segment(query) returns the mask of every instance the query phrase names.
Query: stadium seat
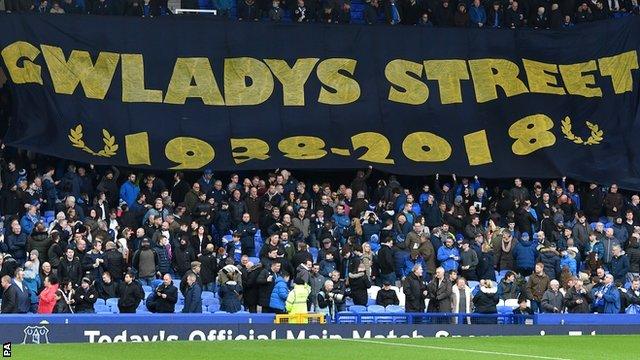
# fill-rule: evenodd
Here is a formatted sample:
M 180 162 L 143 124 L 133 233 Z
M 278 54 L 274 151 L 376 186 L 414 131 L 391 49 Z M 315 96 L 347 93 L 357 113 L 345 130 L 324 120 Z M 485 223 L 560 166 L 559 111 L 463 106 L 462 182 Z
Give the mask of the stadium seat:
M 354 324 L 357 322 L 353 312 L 347 311 L 340 311 L 342 312 L 338 312 L 337 322 L 340 324 Z
M 225 246 L 232 241 L 232 236 L 230 235 L 226 235 L 222 237 L 222 240 L 223 246 L 227 247 Z
M 513 312 L 513 308 L 509 306 L 497 306 L 497 310 L 499 314 L 512 314 Z
M 96 300 L 95 305 L 106 305 L 106 303 L 104 299 L 100 298 L 99 298 L 97 299 Z
M 110 308 L 112 313 L 117 313 L 119 312 L 118 303 L 119 298 L 110 298 L 106 300 L 105 304 Z
M 479 282 L 477 281 L 468 281 L 468 284 L 469 288 L 473 290 L 474 289 L 479 285 Z
M 376 305 L 376 299 L 370 298 L 368 298 L 367 306 Z
M 236 314 L 249 314 L 249 312 L 247 311 L 242 310 L 235 313 Z
M 259 264 L 260 263 L 260 259 L 257 257 L 250 257 L 247 259 L 255 265 Z
M 503 306 L 507 307 L 511 307 L 512 309 L 518 307 L 518 300 L 516 299 L 508 299 L 504 301 L 504 305 Z M 499 303 L 498 305 L 500 305 Z
M 218 304 L 212 304 L 207 307 L 209 313 L 214 313 L 220 310 L 220 305 Z
M 145 293 L 151 293 L 153 291 L 152 287 L 147 285 L 143 285 L 142 288 Z
M 179 290 L 180 288 L 181 280 L 179 279 L 174 279 L 173 282 L 174 286 Z
M 393 313 L 404 313 L 405 309 L 401 306 L 395 305 L 388 305 L 385 310 L 387 310 L 384 312 Z
M 511 271 L 509 270 L 501 270 L 498 274 L 498 276 L 504 277 L 508 271 Z
M 207 291 L 203 291 L 201 294 L 201 299 L 213 299 L 215 298 L 215 294 L 213 292 Z
M 95 305 L 94 303 L 94 309 L 96 313 L 101 314 L 111 314 L 112 312 L 109 306 L 108 306 L 103 303 L 104 304 L 100 304 L 96 303 Z
M 157 280 L 153 280 L 151 285 L 152 291 L 157 288 L 157 287 L 163 283 L 163 280 L 161 279 L 155 279 Z
M 345 301 L 345 305 L 347 308 L 354 305 L 353 300 L 351 298 L 347 298 Z
M 202 304 L 207 306 L 218 305 L 219 305 L 219 299 L 217 298 L 203 298 L 202 300 Z
M 367 311 L 367 307 L 360 305 L 353 305 L 348 308 L 350 312 L 359 313 L 366 313 Z
M 229 314 L 228 312 L 224 311 L 215 311 L 214 315 L 215 314 Z
M 367 307 L 367 311 L 373 313 L 382 313 L 386 312 L 386 311 L 385 307 L 378 305 L 370 305 Z
M 505 303 L 503 299 L 499 299 L 497 306 L 505 306 Z
M 208 306 L 207 306 L 203 304 L 202 307 L 202 313 L 209 313 L 210 311 L 208 310 Z
M 182 305 L 180 305 L 176 304 L 175 307 L 174 313 L 181 313 L 183 308 L 185 307 Z

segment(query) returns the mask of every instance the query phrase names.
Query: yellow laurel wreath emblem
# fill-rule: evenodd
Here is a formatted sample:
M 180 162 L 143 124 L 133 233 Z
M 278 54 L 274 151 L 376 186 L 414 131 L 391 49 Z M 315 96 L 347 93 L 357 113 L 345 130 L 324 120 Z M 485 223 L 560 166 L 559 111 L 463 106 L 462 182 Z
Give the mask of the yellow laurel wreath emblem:
M 604 134 L 603 130 L 599 129 L 599 126 L 588 121 L 586 123 L 587 128 L 591 131 L 589 137 L 584 141 L 582 137 L 575 135 L 572 131 L 572 126 L 571 119 L 567 116 L 561 123 L 561 130 L 565 138 L 577 144 L 587 145 L 587 146 L 600 144 L 603 139 Z
M 71 128 L 68 137 L 72 145 L 73 146 L 82 150 L 92 155 L 96 156 L 107 157 L 111 157 L 115 155 L 119 147 L 119 146 L 115 141 L 115 136 L 111 135 L 106 129 L 102 129 L 104 148 L 96 152 L 87 146 L 86 145 L 83 139 L 83 129 L 82 125 L 78 125 L 74 128 Z

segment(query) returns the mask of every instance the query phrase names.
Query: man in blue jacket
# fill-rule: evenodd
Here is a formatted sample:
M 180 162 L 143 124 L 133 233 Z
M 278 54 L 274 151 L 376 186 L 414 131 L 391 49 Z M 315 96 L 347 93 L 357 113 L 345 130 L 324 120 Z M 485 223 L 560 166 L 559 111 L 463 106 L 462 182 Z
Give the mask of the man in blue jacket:
M 621 248 L 618 244 L 612 248 L 613 255 L 609 267 L 610 272 L 613 276 L 615 282 L 619 282 L 623 284 L 627 281 L 626 280 L 627 274 L 629 270 L 629 258 Z
M 609 314 L 616 314 L 620 312 L 621 303 L 620 302 L 620 294 L 618 290 L 614 284 L 614 279 L 611 274 L 607 274 L 604 279 L 604 284 L 603 288 L 595 293 L 595 302 L 604 301 L 604 313 Z
M 450 236 L 446 240 L 444 245 L 438 249 L 437 258 L 441 263 L 441 265 L 447 273 L 448 272 L 458 269 L 459 253 L 458 249 L 453 245 L 454 241 Z
M 472 5 L 469 10 L 469 20 L 473 27 L 479 27 L 479 28 L 483 27 L 487 20 L 486 12 L 484 7 L 480 4 L 480 0 L 474 0 Z
M 202 302 L 201 297 L 202 293 L 202 289 L 196 280 L 196 274 L 190 273 L 187 277 L 187 281 L 188 287 L 185 294 L 183 313 L 202 313 Z
M 26 249 L 27 235 L 23 232 L 21 227 L 17 220 L 14 220 L 11 225 L 11 232 L 6 236 L 6 240 L 8 251 L 16 261 L 20 265 L 24 264 L 26 260 Z
M 132 173 L 128 176 L 128 180 L 124 183 L 122 185 L 120 189 L 120 199 L 126 203 L 130 207 L 136 201 L 137 197 L 140 192 L 139 186 L 135 183 L 136 179 L 136 174 Z
M 523 276 L 529 276 L 533 271 L 535 265 L 535 261 L 537 256 L 537 241 L 530 241 L 529 234 L 525 232 L 521 236 L 514 248 L 513 255 L 515 262 L 517 272 Z

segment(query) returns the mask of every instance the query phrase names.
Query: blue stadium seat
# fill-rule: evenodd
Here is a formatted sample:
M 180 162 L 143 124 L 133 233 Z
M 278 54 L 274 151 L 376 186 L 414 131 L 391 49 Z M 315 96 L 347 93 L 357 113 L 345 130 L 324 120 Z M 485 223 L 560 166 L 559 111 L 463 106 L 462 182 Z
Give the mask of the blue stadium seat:
M 111 308 L 103 303 L 104 304 L 100 304 L 96 303 L 94 306 L 94 309 L 96 313 L 101 314 L 110 314 L 112 313 Z
M 247 311 L 242 310 L 237 312 L 235 313 L 237 314 L 249 314 L 249 312 Z
M 230 235 L 226 235 L 222 237 L 222 241 L 224 247 L 225 246 L 232 241 L 232 236 Z
M 355 317 L 353 312 L 347 311 L 340 311 L 342 312 L 338 312 L 339 317 L 338 318 L 338 323 L 343 324 L 355 324 L 356 322 L 356 317 Z
M 359 313 L 366 313 L 367 311 L 367 307 L 360 305 L 353 305 L 348 308 L 348 309 L 350 312 Z
M 118 298 L 110 298 L 106 300 L 105 304 L 110 307 L 112 313 L 117 313 L 119 312 L 118 305 Z
M 367 306 L 377 305 L 376 304 L 376 299 L 370 298 L 368 298 L 368 301 Z
M 391 313 L 404 313 L 404 311 L 405 311 L 403 307 L 396 305 L 388 305 L 386 308 L 386 312 Z
M 203 304 L 202 307 L 202 313 L 209 313 L 210 311 L 208 310 L 208 306 L 207 306 Z
M 202 298 L 202 304 L 207 306 L 218 305 L 219 305 L 219 299 L 214 297 L 215 298 L 211 298 L 207 297 L 208 298 Z
M 152 290 L 157 288 L 157 287 L 163 283 L 163 280 L 161 279 L 155 279 L 157 280 L 153 280 L 151 286 Z
M 55 218 L 55 211 L 45 211 L 44 213 L 44 217 L 47 218 Z
M 475 287 L 479 285 L 479 282 L 477 281 L 468 281 L 468 284 L 469 288 L 473 290 Z
M 212 304 L 207 307 L 209 313 L 214 313 L 220 310 L 220 305 L 218 304 Z
M 175 307 L 174 313 L 181 313 L 183 308 L 185 307 L 182 305 L 180 305 L 176 304 Z
M 214 314 L 229 314 L 228 312 L 224 311 L 215 311 Z
M 509 270 L 501 270 L 498 274 L 498 276 L 504 277 L 508 271 L 511 271 Z
M 382 313 L 386 312 L 386 311 L 385 307 L 378 305 L 369 305 L 367 308 L 368 312 L 375 313 Z
M 311 255 L 314 263 L 318 262 L 317 256 L 318 258 L 319 249 L 314 247 L 309 247 L 309 252 Z
M 179 279 L 174 279 L 173 282 L 174 286 L 179 290 L 180 288 L 181 280 Z
M 142 288 L 145 293 L 151 293 L 153 291 L 152 287 L 147 285 L 143 285 Z
M 99 297 L 96 301 L 95 305 L 106 305 L 106 303 L 104 299 L 100 298 Z
M 497 312 L 500 314 L 512 314 L 513 312 L 513 308 L 510 306 L 497 306 Z
M 260 263 L 260 259 L 257 257 L 250 257 L 247 259 L 255 265 L 259 264 Z

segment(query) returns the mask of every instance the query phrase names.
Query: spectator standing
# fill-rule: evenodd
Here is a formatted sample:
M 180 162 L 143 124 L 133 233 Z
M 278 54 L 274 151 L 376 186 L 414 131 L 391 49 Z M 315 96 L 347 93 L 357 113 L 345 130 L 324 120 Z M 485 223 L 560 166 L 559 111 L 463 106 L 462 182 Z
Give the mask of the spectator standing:
M 144 298 L 144 293 L 139 283 L 135 281 L 135 274 L 129 271 L 125 276 L 123 282 L 119 284 L 117 293 L 119 298 L 118 302 L 118 306 L 120 313 L 135 313 L 139 304 Z
M 197 281 L 197 276 L 193 273 L 188 273 L 186 280 L 187 284 L 187 288 L 185 294 L 184 293 L 185 301 L 184 306 L 182 310 L 183 313 L 202 313 L 202 298 L 201 300 L 202 290 L 201 285 Z

